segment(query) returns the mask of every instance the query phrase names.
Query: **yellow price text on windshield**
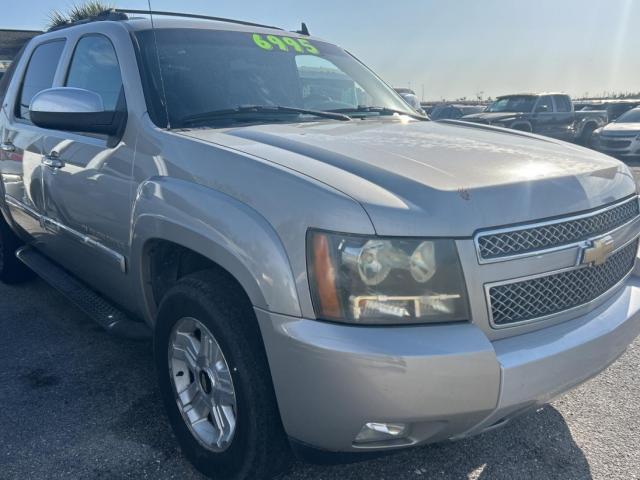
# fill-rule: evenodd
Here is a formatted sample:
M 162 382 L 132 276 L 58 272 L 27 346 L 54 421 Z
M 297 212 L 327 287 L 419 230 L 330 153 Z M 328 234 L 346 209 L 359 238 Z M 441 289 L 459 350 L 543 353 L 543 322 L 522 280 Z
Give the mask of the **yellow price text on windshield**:
M 298 53 L 306 53 L 316 55 L 320 54 L 319 53 L 318 49 L 305 39 L 296 38 L 272 35 L 267 35 L 253 34 L 253 40 L 256 45 L 261 48 L 268 51 L 281 51 L 285 52 L 294 51 Z

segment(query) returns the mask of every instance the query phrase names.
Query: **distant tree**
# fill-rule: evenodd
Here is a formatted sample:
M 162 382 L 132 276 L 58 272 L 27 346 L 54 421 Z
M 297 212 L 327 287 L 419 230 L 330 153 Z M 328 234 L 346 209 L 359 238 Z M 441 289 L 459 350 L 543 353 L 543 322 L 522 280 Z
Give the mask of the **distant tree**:
M 98 0 L 89 0 L 82 4 L 75 4 L 71 6 L 67 12 L 62 12 L 58 10 L 51 11 L 47 28 L 52 28 L 62 26 L 77 21 L 87 19 L 114 8 L 114 5 L 110 3 L 105 3 Z

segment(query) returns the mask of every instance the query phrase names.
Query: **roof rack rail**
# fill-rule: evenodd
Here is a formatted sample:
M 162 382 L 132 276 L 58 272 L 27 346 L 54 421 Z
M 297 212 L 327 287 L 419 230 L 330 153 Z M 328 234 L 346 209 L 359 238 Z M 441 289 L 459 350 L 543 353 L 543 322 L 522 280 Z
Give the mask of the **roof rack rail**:
M 195 14 L 179 13 L 175 12 L 134 9 L 115 9 L 115 12 L 126 14 L 137 14 L 163 16 L 171 16 L 189 18 L 210 20 L 249 26 L 273 29 L 279 30 L 283 30 L 282 28 L 245 21 L 231 19 L 227 18 L 210 16 Z

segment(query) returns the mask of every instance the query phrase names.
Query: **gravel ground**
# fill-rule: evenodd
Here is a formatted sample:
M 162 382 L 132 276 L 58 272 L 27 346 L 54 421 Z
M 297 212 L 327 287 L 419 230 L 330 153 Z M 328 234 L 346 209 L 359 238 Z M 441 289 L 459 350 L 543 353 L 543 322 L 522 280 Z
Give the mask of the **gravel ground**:
M 149 343 L 126 341 L 108 336 L 56 292 L 39 280 L 24 285 L 11 287 L 0 285 L 0 444 L 0 479 L 173 479 L 202 479 L 180 454 L 163 412 L 156 389 Z M 623 357 L 601 375 L 539 411 L 519 419 L 500 430 L 459 442 L 422 447 L 364 463 L 325 467 L 295 463 L 291 471 L 279 480 L 320 479 L 324 480 L 371 479 L 379 480 L 430 479 L 524 479 L 531 478 L 586 479 L 640 479 L 640 372 L 640 340 L 636 342 Z

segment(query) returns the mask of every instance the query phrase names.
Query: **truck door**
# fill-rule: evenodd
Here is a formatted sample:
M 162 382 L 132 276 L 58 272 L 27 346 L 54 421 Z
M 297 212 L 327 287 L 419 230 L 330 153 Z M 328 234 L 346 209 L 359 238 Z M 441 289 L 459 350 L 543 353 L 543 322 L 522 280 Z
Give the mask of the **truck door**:
M 573 141 L 575 138 L 575 116 L 572 103 L 570 99 L 567 95 L 554 95 L 553 98 L 555 104 L 556 116 L 556 126 L 554 129 L 554 136 L 562 140 L 569 141 Z
M 538 98 L 538 99 L 534 107 L 534 111 L 532 119 L 532 127 L 533 133 L 549 136 L 553 136 L 552 135 L 555 124 L 555 114 L 553 102 L 551 96 L 546 95 Z
M 127 282 L 122 280 L 126 270 L 125 257 L 128 253 L 129 227 L 131 212 L 133 148 L 125 140 L 111 146 L 110 138 L 104 135 L 56 131 L 50 130 L 43 140 L 44 157 L 50 160 L 44 175 L 49 236 L 45 248 L 46 253 L 92 286 L 118 300 L 127 293 Z M 114 110 L 118 102 L 124 102 L 124 89 L 120 67 L 114 46 L 109 38 L 101 34 L 91 34 L 80 37 L 75 45 L 65 73 L 63 86 L 86 89 L 98 93 L 102 98 L 106 110 Z
M 65 45 L 65 39 L 46 42 L 25 50 L 25 57 L 20 60 L 14 74 L 15 78 L 2 102 L 0 161 L 5 201 L 13 220 L 23 231 L 28 240 L 40 240 L 44 225 L 42 219 L 45 208 L 45 198 L 43 188 L 43 170 L 41 150 L 44 130 L 32 124 L 29 117 L 29 106 L 32 98 L 41 91 L 52 87 Z M 22 67 L 23 61 L 27 63 L 26 70 Z

